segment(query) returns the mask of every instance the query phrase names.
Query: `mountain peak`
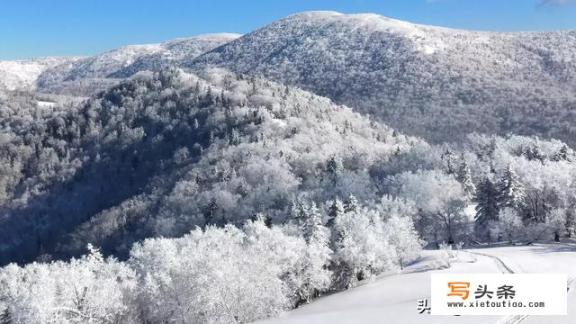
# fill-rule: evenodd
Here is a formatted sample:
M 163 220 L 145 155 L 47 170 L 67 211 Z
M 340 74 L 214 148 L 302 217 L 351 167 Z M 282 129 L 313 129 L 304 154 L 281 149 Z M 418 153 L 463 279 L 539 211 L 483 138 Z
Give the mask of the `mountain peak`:
M 342 24 L 358 28 L 362 28 L 374 31 L 393 31 L 407 33 L 418 33 L 427 30 L 450 30 L 447 28 L 423 25 L 413 23 L 384 16 L 372 13 L 364 13 L 346 14 L 334 11 L 309 11 L 290 15 L 282 21 L 302 21 L 325 25 Z

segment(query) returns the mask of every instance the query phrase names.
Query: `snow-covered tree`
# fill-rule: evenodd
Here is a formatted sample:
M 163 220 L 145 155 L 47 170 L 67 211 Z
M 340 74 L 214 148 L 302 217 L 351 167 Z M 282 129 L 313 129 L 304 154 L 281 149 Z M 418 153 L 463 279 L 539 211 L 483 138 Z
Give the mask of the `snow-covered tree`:
M 497 184 L 498 196 L 498 206 L 500 209 L 505 207 L 516 208 L 516 209 L 520 208 L 523 203 L 525 195 L 524 189 L 512 167 L 509 165 L 505 170 L 502 176 Z
M 564 209 L 558 208 L 560 209 L 555 209 L 551 211 L 549 215 L 546 223 L 552 233 L 555 242 L 559 242 L 562 237 L 566 236 L 567 232 L 566 226 L 567 222 L 567 211 Z
M 144 305 L 144 313 L 147 321 L 157 322 L 214 323 L 247 322 L 272 316 L 287 308 L 289 303 L 280 274 L 284 271 L 278 266 L 286 264 L 275 259 L 268 252 L 259 248 L 237 228 L 229 226 L 221 229 L 209 227 L 204 231 L 198 229 L 178 240 L 160 239 L 147 240 L 133 249 L 130 262 L 142 279 L 142 290 L 141 294 Z
M 386 221 L 387 234 L 390 244 L 395 250 L 398 264 L 401 270 L 409 262 L 417 258 L 420 254 L 423 243 L 420 239 L 414 227 L 412 219 L 407 216 L 394 215 Z
M 519 238 L 523 233 L 523 225 L 522 220 L 517 211 L 512 208 L 508 207 L 500 210 L 499 214 L 498 227 L 504 239 L 505 239 L 510 243 Z
M 340 176 L 344 169 L 342 161 L 339 157 L 333 156 L 328 160 L 328 161 L 326 165 L 326 170 L 330 176 L 333 184 L 336 184 L 338 180 L 339 175 Z
M 352 286 L 358 281 L 366 279 L 387 270 L 395 269 L 395 250 L 389 243 L 381 216 L 377 212 L 369 210 L 365 208 L 360 208 L 356 211 L 347 212 L 339 216 L 335 221 L 334 227 L 338 234 L 338 239 L 335 245 L 334 258 L 335 268 L 335 287 L 340 289 Z
M 307 244 L 307 248 L 302 261 L 303 262 L 301 272 L 302 282 L 301 286 L 297 289 L 296 294 L 299 297 L 298 304 L 308 302 L 313 298 L 325 291 L 331 285 L 331 272 L 328 268 L 331 258 L 332 251 L 330 248 L 330 230 L 323 225 L 322 216 L 315 203 L 311 202 L 304 210 L 304 218 L 300 226 L 303 236 Z
M 337 198 L 333 200 L 328 208 L 328 212 L 327 214 L 328 218 L 327 225 L 328 228 L 332 228 L 334 224 L 335 220 L 338 216 L 343 214 L 345 211 L 343 202 L 338 198 Z
M 393 184 L 397 195 L 403 198 L 414 201 L 415 205 L 419 210 L 423 217 L 429 220 L 424 228 L 426 232 L 421 234 L 425 240 L 436 243 L 447 242 L 451 244 L 464 239 L 469 231 L 469 221 L 466 217 L 463 212 L 467 202 L 467 199 L 462 186 L 453 176 L 437 170 L 431 170 L 429 171 L 419 171 L 415 173 L 409 172 L 403 173 L 390 179 Z
M 466 194 L 469 199 L 473 199 L 476 193 L 476 188 L 473 182 L 470 169 L 463 157 L 461 157 L 461 162 L 456 172 L 456 178 L 461 184 Z
M 346 199 L 344 202 L 344 211 L 347 212 L 354 212 L 358 210 L 359 208 L 359 204 L 357 198 L 352 194 L 350 194 Z
M 59 323 L 90 323 L 94 324 L 113 323 L 139 323 L 136 302 L 137 291 L 135 274 L 128 266 L 113 259 L 105 260 L 98 250 L 90 247 L 88 255 L 79 259 L 75 259 L 68 263 L 58 261 L 47 264 L 34 263 L 21 268 L 13 264 L 0 270 L 0 304 L 6 317 L 10 319 L 9 323 L 28 323 L 32 324 Z

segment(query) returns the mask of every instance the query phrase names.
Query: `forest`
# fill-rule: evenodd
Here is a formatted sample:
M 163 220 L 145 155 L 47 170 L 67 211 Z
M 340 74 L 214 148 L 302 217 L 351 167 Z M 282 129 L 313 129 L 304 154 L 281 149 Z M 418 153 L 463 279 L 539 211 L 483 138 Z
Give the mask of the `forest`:
M 419 258 L 423 248 L 443 248 L 494 242 L 518 244 L 560 240 L 576 235 L 576 184 L 576 153 L 564 142 L 531 136 L 470 134 L 457 143 L 431 144 L 420 138 L 405 135 L 379 121 L 304 90 L 255 77 L 211 67 L 193 74 L 177 69 L 141 73 L 80 103 L 64 96 L 43 97 L 38 93 L 23 91 L 5 92 L 0 99 L 0 205 L 0 260 L 5 267 L 0 269 L 0 323 L 242 323 L 272 317 L 326 294 L 347 289 L 383 273 L 399 271 Z M 55 105 L 38 104 L 50 99 Z

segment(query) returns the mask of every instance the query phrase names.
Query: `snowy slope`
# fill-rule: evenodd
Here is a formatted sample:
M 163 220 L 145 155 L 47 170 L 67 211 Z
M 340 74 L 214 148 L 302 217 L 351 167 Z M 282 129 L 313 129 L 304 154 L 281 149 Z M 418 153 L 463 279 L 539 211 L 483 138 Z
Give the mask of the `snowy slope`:
M 498 33 L 465 31 L 412 24 L 372 14 L 345 15 L 333 12 L 310 12 L 290 16 L 264 27 L 201 56 L 187 65 L 193 69 L 211 65 L 223 67 L 242 73 L 261 74 L 270 79 L 298 86 L 375 116 L 404 131 L 438 141 L 453 140 L 456 135 L 472 131 L 531 134 L 570 139 L 572 130 L 567 120 L 575 121 L 570 112 L 576 105 L 576 31 L 538 33 Z
M 34 88 L 36 79 L 46 70 L 65 63 L 79 60 L 76 58 L 45 58 L 43 59 L 24 60 L 14 61 L 0 61 L 0 89 L 12 90 L 32 89 Z
M 160 44 L 160 50 L 137 58 L 130 64 L 109 75 L 111 77 L 116 77 L 123 78 L 131 76 L 139 71 L 150 70 L 157 70 L 165 66 L 173 65 L 178 66 L 193 59 L 202 54 L 237 38 L 242 35 L 230 33 L 222 33 L 218 34 L 207 34 L 189 38 L 173 40 Z
M 53 67 L 39 75 L 37 83 L 40 90 L 44 92 L 82 94 L 89 94 L 105 89 L 111 85 L 116 83 L 118 79 L 123 79 L 143 70 L 157 70 L 165 66 L 178 65 L 181 60 L 191 60 L 201 54 L 236 38 L 240 36 L 236 34 L 207 34 L 185 39 L 175 40 L 157 44 L 137 45 L 127 46 L 77 61 L 71 64 L 65 64 Z
M 427 251 L 424 258 L 406 270 L 404 274 L 385 276 L 369 284 L 319 299 L 310 304 L 289 312 L 278 318 L 260 322 L 259 323 L 301 324 L 316 323 L 346 324 L 351 323 L 439 323 L 496 323 L 507 324 L 516 323 L 517 318 L 484 316 L 463 317 L 420 315 L 416 310 L 417 300 L 430 297 L 430 274 L 436 272 L 473 273 L 487 273 L 508 272 L 498 260 L 489 256 L 496 256 L 516 272 L 536 273 L 557 272 L 568 273 L 571 278 L 576 278 L 576 246 L 539 245 L 528 247 L 509 247 L 472 250 L 488 256 L 460 252 L 460 260 L 452 263 L 450 269 L 432 270 L 442 267 L 443 262 L 439 251 Z M 551 324 L 576 323 L 575 293 L 576 287 L 572 288 L 569 298 L 569 317 L 528 317 L 523 319 L 522 323 L 542 323 Z

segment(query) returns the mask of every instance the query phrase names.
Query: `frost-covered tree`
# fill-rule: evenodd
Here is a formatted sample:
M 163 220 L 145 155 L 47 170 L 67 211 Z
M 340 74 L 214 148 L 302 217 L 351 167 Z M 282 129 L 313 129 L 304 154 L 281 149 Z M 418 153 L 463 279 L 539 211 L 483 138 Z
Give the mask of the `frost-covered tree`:
M 567 232 L 566 225 L 567 215 L 567 211 L 564 209 L 554 209 L 549 215 L 546 223 L 552 233 L 555 242 L 559 242 L 562 237 L 566 236 Z
M 497 223 L 499 231 L 501 232 L 502 237 L 510 243 L 517 239 L 522 237 L 524 225 L 523 226 L 522 220 L 517 211 L 512 208 L 508 207 L 500 210 L 499 215 L 499 219 Z
M 286 263 L 282 261 L 282 255 L 277 259 L 271 254 L 273 250 L 264 250 L 237 228 L 228 226 L 222 229 L 210 227 L 204 231 L 196 230 L 178 240 L 156 239 L 147 240 L 133 249 L 130 262 L 143 280 L 141 296 L 144 304 L 144 315 L 148 321 L 156 322 L 215 323 L 247 322 L 272 316 L 287 308 L 290 303 L 280 276 L 283 271 L 280 267 Z
M 438 244 L 444 242 L 451 244 L 464 239 L 469 231 L 470 222 L 464 214 L 464 208 L 466 207 L 467 199 L 461 184 L 452 176 L 438 170 L 432 170 L 428 171 L 419 171 L 415 173 L 409 172 L 403 173 L 394 177 L 389 180 L 393 185 L 393 190 L 399 196 L 406 199 L 414 201 L 416 208 L 418 208 L 422 217 L 428 220 L 425 227 L 421 227 L 425 232 L 421 234 L 425 240 Z
M 412 219 L 407 216 L 394 215 L 388 219 L 386 223 L 386 227 L 390 244 L 394 247 L 396 254 L 398 264 L 401 270 L 407 265 L 407 263 L 417 258 L 420 254 L 423 243 L 420 239 L 414 227 Z
M 357 199 L 354 194 L 350 194 L 346 199 L 344 202 L 344 208 L 345 212 L 354 212 L 358 210 L 359 208 L 359 204 Z
M 6 316 L 10 319 L 9 323 L 35 324 L 58 323 L 139 323 L 136 302 L 137 291 L 135 274 L 128 266 L 113 259 L 105 260 L 98 250 L 90 248 L 90 253 L 86 256 L 79 259 L 75 259 L 68 263 L 60 262 L 45 264 L 34 263 L 21 268 L 13 264 L 0 270 L 0 303 Z
M 395 268 L 395 250 L 389 243 L 381 216 L 377 212 L 369 210 L 365 208 L 360 208 L 356 211 L 351 211 L 343 214 L 336 218 L 334 227 L 338 234 L 338 239 L 335 244 L 334 257 L 334 261 L 336 269 L 335 273 L 334 286 L 340 289 L 353 286 L 358 281 L 366 279 L 387 270 L 391 270 Z
M 330 248 L 330 230 L 323 225 L 322 216 L 314 201 L 304 208 L 304 219 L 301 219 L 300 229 L 307 245 L 306 251 L 302 261 L 302 267 L 300 275 L 302 282 L 296 293 L 298 300 L 297 304 L 306 303 L 328 289 L 331 283 L 331 272 L 328 268 L 332 255 L 332 251 Z
M 509 165 L 504 171 L 502 176 L 497 184 L 498 196 L 498 206 L 500 209 L 508 207 L 517 209 L 521 207 L 523 203 L 525 196 L 525 191 L 516 174 L 512 167 Z
M 456 171 L 456 178 L 461 184 L 466 194 L 469 199 L 473 199 L 476 193 L 476 188 L 474 183 L 472 179 L 471 172 L 469 167 L 465 160 L 461 156 L 461 162 L 459 166 Z
M 334 185 L 338 182 L 338 178 L 341 174 L 343 172 L 344 168 L 342 161 L 339 157 L 333 156 L 328 160 L 328 161 L 326 165 L 326 169 Z
M 327 214 L 328 218 L 327 225 L 328 228 L 332 228 L 337 217 L 345 212 L 345 208 L 343 203 L 339 198 L 335 198 L 331 203 L 328 209 L 328 213 Z

